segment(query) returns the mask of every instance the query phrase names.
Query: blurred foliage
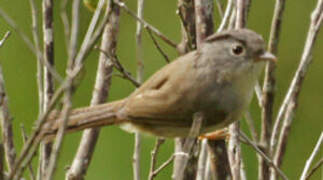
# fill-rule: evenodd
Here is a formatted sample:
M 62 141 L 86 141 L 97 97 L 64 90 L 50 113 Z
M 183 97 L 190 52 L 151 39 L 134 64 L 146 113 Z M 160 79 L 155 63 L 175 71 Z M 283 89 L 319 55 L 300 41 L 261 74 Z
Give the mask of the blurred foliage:
M 297 179 L 323 128 L 322 110 L 323 106 L 323 85 L 322 81 L 323 63 L 323 35 L 321 31 L 313 54 L 314 60 L 307 75 L 300 97 L 299 105 L 291 131 L 286 154 L 283 164 L 283 169 L 291 179 Z M 0 63 L 2 64 L 10 103 L 10 109 L 14 118 L 15 136 L 16 147 L 20 149 L 22 145 L 19 126 L 22 122 L 31 133 L 33 123 L 37 116 L 37 110 L 36 61 L 35 57 L 22 41 L 18 34 L 0 18 L 0 37 L 8 30 L 12 31 L 12 35 L 6 43 L 0 50 Z M 316 4 L 316 1 L 295 0 L 286 2 L 286 7 L 284 16 L 278 57 L 276 97 L 275 106 L 276 113 L 297 67 L 303 48 L 309 23 L 310 14 Z M 103 128 L 92 162 L 85 179 L 97 180 L 102 179 L 132 179 L 132 167 L 133 135 L 125 132 L 114 126 Z M 144 16 L 147 21 L 157 27 L 162 32 L 175 41 L 179 42 L 181 37 L 179 19 L 175 12 L 177 5 L 176 0 L 146 0 Z M 118 56 L 126 68 L 134 74 L 136 70 L 135 51 L 135 20 L 122 12 L 119 35 L 118 48 Z M 249 16 L 248 27 L 258 32 L 268 39 L 275 0 L 269 1 L 253 1 Z M 90 100 L 95 77 L 98 55 L 98 51 L 93 51 L 86 61 L 86 74 L 84 79 L 73 98 L 73 105 L 76 107 L 88 105 Z M 1 0 L 0 5 L 16 22 L 21 29 L 31 38 L 31 18 L 28 0 Z M 59 73 L 63 75 L 67 59 L 63 28 L 59 15 L 60 1 L 55 1 L 55 63 Z M 163 57 L 157 51 L 147 33 L 143 31 L 143 40 L 145 71 L 145 79 L 165 64 Z M 65 139 L 57 170 L 56 179 L 63 179 L 66 167 L 71 163 L 79 142 L 81 133 L 74 133 Z M 134 90 L 133 84 L 114 76 L 109 98 L 109 101 L 125 97 Z M 243 146 L 245 165 L 249 179 L 257 179 L 257 160 L 254 151 L 249 147 Z M 154 143 L 154 137 L 144 136 L 143 141 L 141 165 L 142 163 L 142 177 L 147 177 L 149 169 L 150 153 Z M 80 41 L 83 37 L 92 14 L 83 6 L 81 12 Z M 173 143 L 170 139 L 162 147 L 158 159 L 160 163 L 167 160 L 173 150 Z M 250 107 L 257 126 L 260 130 L 260 112 L 255 100 Z M 158 175 L 157 180 L 170 179 L 172 167 L 171 165 Z M 160 41 L 162 47 L 172 59 L 177 57 L 176 51 Z M 126 1 L 127 5 L 135 11 L 136 7 L 136 1 Z M 215 25 L 219 24 L 220 19 L 215 7 Z M 311 179 L 322 179 L 319 172 Z M 41 13 L 41 2 L 37 1 L 38 12 Z M 68 1 L 68 12 L 70 12 L 71 1 Z M 247 131 L 244 121 L 242 121 L 243 130 Z M 226 0 L 220 0 L 224 4 Z M 41 14 L 38 21 L 41 22 Z M 41 26 L 39 26 L 39 32 L 41 32 Z M 36 159 L 33 165 L 37 165 Z

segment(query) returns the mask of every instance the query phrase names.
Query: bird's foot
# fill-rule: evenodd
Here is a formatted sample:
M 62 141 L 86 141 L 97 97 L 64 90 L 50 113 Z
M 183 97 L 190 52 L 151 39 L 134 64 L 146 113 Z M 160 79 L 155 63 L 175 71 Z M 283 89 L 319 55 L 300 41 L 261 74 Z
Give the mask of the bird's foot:
M 222 128 L 224 129 L 216 130 L 216 131 L 205 134 L 204 134 L 200 136 L 199 137 L 200 140 L 204 139 L 213 140 L 225 140 L 230 137 L 230 136 L 228 128 Z

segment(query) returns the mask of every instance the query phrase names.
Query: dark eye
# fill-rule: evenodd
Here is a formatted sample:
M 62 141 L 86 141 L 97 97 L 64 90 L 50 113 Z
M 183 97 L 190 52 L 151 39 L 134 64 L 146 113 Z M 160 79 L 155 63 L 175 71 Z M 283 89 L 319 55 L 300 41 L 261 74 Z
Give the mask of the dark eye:
M 241 55 L 244 51 L 244 50 L 243 46 L 239 45 L 235 45 L 232 47 L 232 51 L 234 55 Z

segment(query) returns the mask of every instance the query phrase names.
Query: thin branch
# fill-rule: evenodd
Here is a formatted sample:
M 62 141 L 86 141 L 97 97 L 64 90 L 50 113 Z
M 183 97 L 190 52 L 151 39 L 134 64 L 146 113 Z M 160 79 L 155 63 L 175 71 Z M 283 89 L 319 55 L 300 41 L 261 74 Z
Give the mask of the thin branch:
M 30 178 L 33 180 L 37 179 L 36 178 L 33 168 L 30 162 L 28 165 L 29 172 L 30 174 Z M 23 140 L 24 145 L 25 144 L 28 138 L 25 131 L 23 124 L 21 124 L 21 132 Z
M 315 156 L 317 155 L 320 150 L 320 146 L 322 145 L 323 141 L 323 132 L 321 132 L 321 134 L 313 150 L 313 151 L 310 156 L 306 162 L 305 166 L 301 175 L 300 180 L 306 180 L 307 175 L 310 169 L 310 167 L 313 161 Z
M 64 37 L 65 41 L 65 45 L 68 53 L 69 49 L 70 31 L 70 25 L 68 17 L 66 8 L 67 6 L 68 0 L 62 0 L 60 4 L 60 17 L 62 21 L 63 25 L 64 29 L 63 27 L 65 38 Z M 73 6 L 72 12 L 73 11 L 75 10 Z
M 268 62 L 266 65 L 265 75 L 263 89 L 263 93 L 261 98 L 262 106 L 261 105 L 262 111 L 262 121 L 260 143 L 259 143 L 264 153 L 268 154 L 272 154 L 272 150 L 270 147 L 271 130 L 273 122 L 273 110 L 275 94 L 275 73 L 276 65 L 272 62 Z M 273 17 L 268 45 L 268 51 L 276 55 L 278 51 L 278 46 L 281 29 L 281 25 L 282 21 L 285 4 L 285 0 L 276 0 L 275 8 Z M 269 167 L 261 156 L 259 156 L 259 170 L 258 179 L 263 180 L 268 180 L 270 176 Z
M 159 30 L 148 23 L 144 20 L 140 18 L 126 6 L 124 2 L 121 2 L 117 0 L 115 0 L 116 5 L 120 6 L 124 11 L 133 17 L 138 21 L 143 24 L 145 28 L 148 28 L 169 45 L 175 48 L 176 48 L 177 44 L 173 41 L 160 32 Z
M 215 0 L 215 2 L 217 6 L 218 12 L 221 18 L 225 17 L 224 16 L 223 8 L 221 3 L 220 0 Z
M 230 136 L 228 144 L 228 154 L 231 171 L 233 180 L 240 180 L 241 159 L 241 150 L 239 136 L 240 123 L 239 122 L 235 122 L 229 126 L 229 132 Z
M 136 52 L 137 72 L 136 79 L 139 83 L 143 83 L 144 69 L 143 57 L 142 38 L 142 26 L 143 24 L 138 21 L 137 20 L 136 28 L 136 32 L 135 36 L 136 40 Z M 134 143 L 133 162 L 132 160 L 133 168 L 133 172 L 134 180 L 140 180 L 141 178 L 140 172 L 141 148 L 141 136 L 140 132 L 136 132 L 135 135 Z M 144 11 L 144 0 L 137 0 L 137 16 L 139 19 L 143 19 Z
M 233 1 L 235 0 L 228 0 L 228 1 L 225 12 L 220 25 L 219 24 L 219 29 L 218 27 L 217 32 L 220 32 L 224 30 L 226 25 L 228 24 L 230 18 L 230 14 L 233 14 L 230 12 L 232 12 L 234 4 Z
M 35 0 L 29 0 L 31 9 L 32 19 L 32 30 L 33 40 L 36 52 L 37 60 L 37 84 L 38 88 L 39 106 L 39 111 L 38 118 L 43 111 L 44 98 L 43 85 L 43 68 L 41 64 L 42 58 L 42 53 L 40 49 L 39 35 L 38 30 L 38 12 L 36 8 Z
M 182 152 L 177 154 L 178 157 L 179 155 L 179 164 L 181 164 L 180 168 L 176 169 L 178 170 L 172 173 L 174 173 L 172 178 L 176 180 L 182 180 L 184 177 L 184 172 L 188 162 L 191 151 L 197 136 L 199 135 L 202 124 L 204 118 L 204 114 L 199 112 L 198 112 L 194 114 L 192 125 L 189 133 L 188 136 L 185 141 Z
M 101 53 L 103 53 L 106 57 L 110 58 L 113 64 L 113 65 L 116 69 L 117 70 L 121 73 L 121 74 L 120 78 L 121 77 L 130 81 L 135 87 L 138 87 L 142 84 L 136 80 L 123 66 L 120 62 L 117 56 L 116 55 L 112 57 L 113 56 L 111 56 L 106 52 L 101 49 L 97 48 L 95 48 L 101 51 Z
M 53 23 L 54 25 L 53 9 L 54 7 L 53 0 L 43 0 L 42 2 L 43 16 L 43 37 L 44 47 L 43 58 L 45 62 L 47 62 L 51 68 L 54 68 L 54 30 Z M 43 111 L 46 111 L 54 92 L 54 83 L 52 75 L 46 66 L 44 66 L 44 69 L 43 74 L 44 72 L 43 83 L 44 87 L 43 92 L 44 97 L 43 98 L 44 102 L 43 107 Z M 41 145 L 41 151 L 40 162 L 41 166 L 40 173 L 42 178 L 45 178 L 46 176 L 49 160 L 51 155 L 52 143 L 46 143 Z
M 269 51 L 277 55 L 279 39 L 281 28 L 282 20 L 285 4 L 285 0 L 276 0 L 275 8 L 272 23 L 269 41 L 268 46 Z M 265 75 L 264 85 L 263 90 L 264 94 L 263 96 L 264 106 L 264 110 L 267 109 L 268 114 L 268 115 L 272 116 L 272 109 L 274 97 L 275 79 L 275 64 L 269 62 L 267 65 Z M 275 141 L 277 137 L 280 124 L 280 122 L 276 120 L 274 125 L 272 134 L 270 138 L 270 153 L 273 153 L 274 147 L 276 143 L 273 141 Z M 272 119 L 272 117 L 268 117 L 268 119 Z M 263 112 L 263 114 L 267 114 L 267 113 Z
M 48 166 L 48 170 L 47 168 L 45 180 L 49 180 L 53 179 L 53 176 L 56 169 L 56 166 L 60 150 L 64 137 L 68 119 L 69 115 L 72 105 L 71 99 L 72 93 L 72 79 L 67 78 L 69 79 L 69 85 L 66 89 L 65 92 L 64 103 L 63 108 L 61 113 L 62 115 L 61 121 L 60 123 L 61 125 L 58 130 L 56 137 L 55 142 L 53 145 L 52 152 L 50 156 L 50 160 Z M 69 74 L 66 75 L 69 77 Z
M 71 32 L 67 34 L 70 35 L 70 39 L 68 35 L 64 38 L 68 38 L 69 42 L 68 49 L 68 57 L 69 61 L 68 67 L 71 68 L 72 68 L 74 64 L 75 58 L 77 52 L 78 36 L 79 32 L 80 12 L 80 4 L 81 0 L 74 0 L 72 6 L 72 21 Z
M 5 156 L 7 163 L 7 165 L 9 172 L 12 171 L 16 157 L 16 151 L 14 145 L 14 141 L 12 123 L 12 117 L 11 117 L 8 105 L 8 98 L 5 89 L 5 84 L 1 64 L 0 66 L 0 117 L 1 125 L 2 139 L 4 148 Z M 0 48 L 2 47 L 9 36 L 10 32 L 8 31 L 0 41 Z
M 213 0 L 195 0 L 195 14 L 196 14 L 195 18 L 196 28 L 196 38 L 197 48 L 201 47 L 199 46 L 203 41 L 206 37 L 212 34 L 214 30 L 213 29 L 214 24 L 213 23 Z
M 16 172 L 16 171 L 20 171 L 23 165 L 24 165 L 29 161 L 30 161 L 34 153 L 35 149 L 34 147 L 38 145 L 40 138 L 39 136 L 42 131 L 41 130 L 48 116 L 50 111 L 51 111 L 58 100 L 59 99 L 66 88 L 68 84 L 68 80 L 66 79 L 65 79 L 55 93 L 51 101 L 48 111 L 44 112 L 42 116 L 38 119 L 36 127 L 30 138 L 29 138 L 27 142 L 24 146 L 20 155 L 16 162 L 12 172 L 11 172 L 8 177 L 12 179 Z M 83 42 L 83 46 L 76 57 L 76 62 L 80 63 L 73 69 L 73 70 L 70 74 L 72 79 L 74 79 L 79 73 L 82 70 L 83 66 L 83 62 L 86 57 L 87 57 L 89 52 L 97 41 L 101 34 L 102 34 L 104 26 L 108 21 L 111 14 L 111 11 L 110 11 L 106 13 L 97 29 L 93 34 L 92 39 L 91 37 L 90 41 Z M 97 21 L 98 19 L 93 17 L 92 21 Z M 86 32 L 92 34 L 93 31 L 90 31 Z M 97 8 L 96 11 L 100 11 L 100 8 Z M 100 3 L 102 7 L 104 2 L 102 2 L 102 4 Z M 105 0 L 99 0 L 101 1 Z
M 247 14 L 248 5 L 247 1 L 249 0 L 236 0 L 236 10 L 237 8 L 236 16 L 235 27 L 236 29 L 243 28 L 246 26 Z
M 201 145 L 199 157 L 198 162 L 198 166 L 197 171 L 196 180 L 203 180 L 207 171 L 206 167 L 206 163 L 208 160 L 208 151 L 207 147 L 208 145 L 208 141 L 207 139 L 203 139 Z
M 274 168 L 274 170 L 283 178 L 281 179 L 288 180 L 287 176 L 286 176 L 282 170 L 280 170 L 278 166 L 276 166 L 272 160 L 258 148 L 258 146 L 247 137 L 247 135 L 241 131 L 240 130 L 240 135 L 247 143 L 248 144 L 261 156 L 265 159 L 270 166 Z
M 320 26 L 323 20 L 323 0 L 318 0 L 317 5 L 312 14 L 311 19 L 311 23 L 309 28 L 305 45 L 302 56 L 300 62 L 287 93 L 284 99 L 284 101 L 280 108 L 276 121 L 281 121 L 282 115 L 284 115 L 284 121 L 283 125 L 281 129 L 276 152 L 274 156 L 274 160 L 276 165 L 280 166 L 282 162 L 282 157 L 284 156 L 287 143 L 288 139 L 288 135 L 293 121 L 293 117 L 297 108 L 298 102 L 298 97 L 300 93 L 306 74 L 310 65 L 312 61 L 312 52 L 315 42 L 318 33 L 320 29 Z
M 151 180 L 155 179 L 154 178 L 157 174 L 158 173 L 154 173 L 156 168 L 157 158 L 158 153 L 161 145 L 165 142 L 165 139 L 161 138 L 157 138 L 156 141 L 155 145 L 151 153 L 151 163 L 149 174 L 149 178 L 147 179 Z
M 195 14 L 195 10 L 194 1 L 192 0 L 178 0 L 178 8 L 176 12 L 179 16 L 181 21 L 181 31 L 182 37 L 181 42 L 177 45 L 177 49 L 178 53 L 182 55 L 185 54 L 190 51 L 196 49 L 196 35 Z
M 321 158 L 313 167 L 307 175 L 305 179 L 305 180 L 309 180 L 312 175 L 313 175 L 315 171 L 319 169 L 321 165 L 322 167 L 323 163 L 323 158 Z
M 151 31 L 151 30 L 146 28 L 146 29 L 154 44 L 157 49 L 164 58 L 167 63 L 170 63 L 170 61 L 167 55 L 166 54 L 161 48 L 157 41 L 154 37 Z
M 174 160 L 174 156 L 173 154 L 170 158 L 161 165 L 155 170 L 153 171 L 151 176 L 154 178 L 155 177 L 165 168 Z
M 82 139 L 78 148 L 77 153 L 74 158 L 73 162 L 66 175 L 66 179 L 71 179 L 75 180 L 84 178 L 91 161 L 93 154 L 99 136 L 100 128 L 95 128 L 93 129 L 85 130 L 82 136 Z M 107 56 L 102 52 L 100 54 L 98 68 L 96 78 L 95 86 L 92 94 L 91 105 L 101 104 L 101 103 L 105 102 L 109 94 L 109 90 L 111 81 L 112 65 L 111 58 Z M 105 11 L 114 11 L 111 15 L 111 19 L 105 28 L 102 39 L 101 46 L 102 51 L 110 54 L 114 54 L 116 51 L 117 39 L 117 35 L 119 24 L 119 18 L 120 12 L 118 7 L 114 6 L 111 10 L 109 5 Z

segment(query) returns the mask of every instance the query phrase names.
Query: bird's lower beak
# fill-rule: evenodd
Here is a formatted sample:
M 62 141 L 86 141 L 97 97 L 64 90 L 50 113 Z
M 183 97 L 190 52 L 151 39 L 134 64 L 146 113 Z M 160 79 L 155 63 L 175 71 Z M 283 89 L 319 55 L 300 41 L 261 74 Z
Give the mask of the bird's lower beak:
M 257 62 L 266 61 L 270 61 L 274 63 L 278 62 L 277 61 L 277 60 L 276 56 L 271 53 L 267 51 L 264 52 L 264 53 L 259 56 L 258 57 L 255 61 Z

